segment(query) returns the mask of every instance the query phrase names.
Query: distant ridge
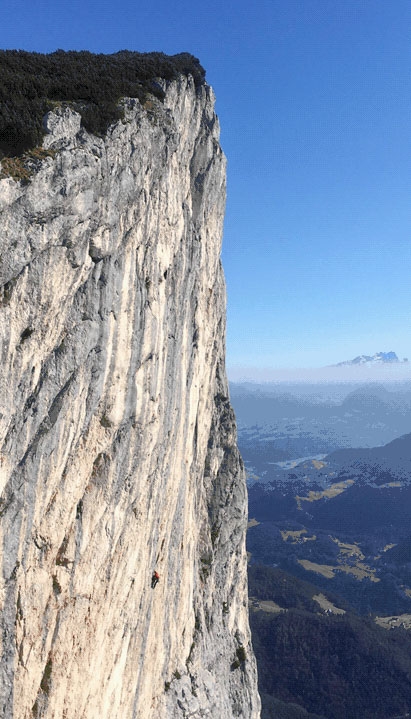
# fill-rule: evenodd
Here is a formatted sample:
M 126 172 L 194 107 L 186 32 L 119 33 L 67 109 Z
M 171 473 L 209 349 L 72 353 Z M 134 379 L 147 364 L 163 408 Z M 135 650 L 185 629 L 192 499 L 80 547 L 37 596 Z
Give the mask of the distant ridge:
M 365 365 L 378 365 L 385 364 L 400 363 L 399 359 L 395 352 L 389 351 L 391 352 L 378 352 L 372 356 L 364 355 L 358 356 L 351 360 L 341 362 L 331 366 L 339 367 L 342 366 Z M 403 362 L 408 362 L 408 359 L 404 358 Z

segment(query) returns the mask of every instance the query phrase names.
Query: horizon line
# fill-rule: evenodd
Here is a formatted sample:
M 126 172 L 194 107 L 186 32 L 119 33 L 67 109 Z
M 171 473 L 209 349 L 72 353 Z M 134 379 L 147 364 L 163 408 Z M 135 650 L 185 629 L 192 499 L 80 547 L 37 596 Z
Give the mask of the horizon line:
M 411 362 L 401 362 L 373 365 L 362 364 L 358 365 L 329 365 L 321 367 L 311 367 L 289 368 L 256 367 L 240 365 L 227 365 L 227 373 L 229 381 L 238 382 L 312 382 L 358 382 L 371 381 L 390 382 L 411 380 Z

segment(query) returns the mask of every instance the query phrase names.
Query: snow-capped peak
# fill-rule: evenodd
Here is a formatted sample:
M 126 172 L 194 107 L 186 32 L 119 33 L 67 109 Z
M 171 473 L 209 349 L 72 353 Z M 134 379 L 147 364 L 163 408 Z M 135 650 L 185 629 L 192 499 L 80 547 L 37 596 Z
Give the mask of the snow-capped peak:
M 400 361 L 398 357 L 395 352 L 389 351 L 391 352 L 378 352 L 372 356 L 364 355 L 358 356 L 351 360 L 341 362 L 334 366 L 357 365 L 365 365 L 363 364 L 372 365 L 376 365 L 394 363 L 399 363 Z M 404 363 L 409 360 L 403 359 Z

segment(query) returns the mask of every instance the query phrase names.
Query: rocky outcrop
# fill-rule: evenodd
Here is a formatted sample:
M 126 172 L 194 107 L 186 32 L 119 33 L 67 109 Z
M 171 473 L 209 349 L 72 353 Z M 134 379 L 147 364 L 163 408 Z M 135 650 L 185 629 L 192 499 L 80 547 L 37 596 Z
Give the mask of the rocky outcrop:
M 126 100 L 125 116 L 100 139 L 82 129 L 79 115 L 64 106 L 47 115 L 44 145 L 50 156 L 33 162 L 31 181 L 25 184 L 10 178 L 0 180 L 1 242 L 0 277 L 0 467 L 2 560 L 1 715 L 5 719 L 84 719 L 257 718 L 259 714 L 255 663 L 250 642 L 247 607 L 245 541 L 246 498 L 243 468 L 236 446 L 235 424 L 229 401 L 224 367 L 225 287 L 219 258 L 225 195 L 225 160 L 221 151 L 212 90 L 183 76 L 166 87 L 165 102 Z M 152 571 L 160 573 L 159 585 L 151 589 Z

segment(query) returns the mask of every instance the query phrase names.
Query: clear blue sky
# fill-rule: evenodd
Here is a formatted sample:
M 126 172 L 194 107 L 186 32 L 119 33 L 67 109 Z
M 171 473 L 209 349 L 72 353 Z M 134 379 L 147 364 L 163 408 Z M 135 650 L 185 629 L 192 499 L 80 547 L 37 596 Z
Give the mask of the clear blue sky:
M 158 2 L 75 0 L 2 0 L 0 47 L 49 52 L 58 48 L 110 53 L 124 48 L 141 51 L 190 52 L 199 57 L 216 92 L 222 144 L 228 158 L 228 198 L 223 255 L 228 291 L 228 367 L 242 366 L 251 377 L 253 367 L 314 367 L 349 359 L 358 354 L 394 350 L 400 357 L 411 356 L 411 0 L 312 0 L 200 1 Z

